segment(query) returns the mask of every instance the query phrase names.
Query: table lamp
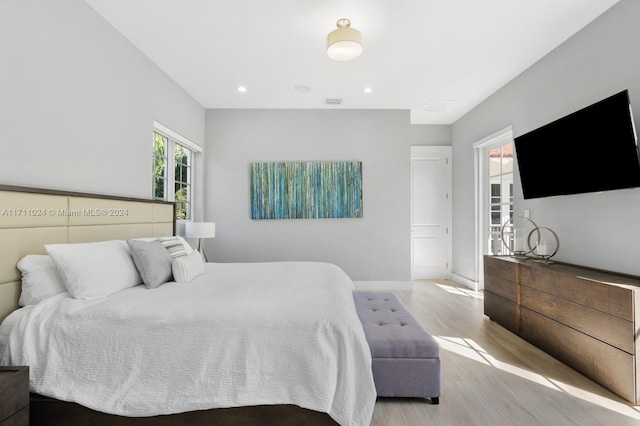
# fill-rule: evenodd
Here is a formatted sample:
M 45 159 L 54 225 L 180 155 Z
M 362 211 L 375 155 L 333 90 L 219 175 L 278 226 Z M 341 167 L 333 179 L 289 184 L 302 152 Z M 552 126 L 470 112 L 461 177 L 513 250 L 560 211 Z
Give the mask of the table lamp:
M 198 250 L 201 254 L 205 262 L 208 261 L 204 251 L 203 239 L 208 238 L 215 238 L 215 223 L 211 222 L 185 222 L 185 238 L 199 238 Z

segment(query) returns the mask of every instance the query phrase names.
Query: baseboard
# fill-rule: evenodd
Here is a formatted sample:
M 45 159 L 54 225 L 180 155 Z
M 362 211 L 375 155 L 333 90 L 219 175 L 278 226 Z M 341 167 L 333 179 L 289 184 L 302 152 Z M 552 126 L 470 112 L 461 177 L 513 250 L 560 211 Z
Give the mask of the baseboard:
M 469 288 L 470 289 L 476 291 L 482 291 L 481 285 L 479 282 L 473 281 L 464 277 L 461 276 L 454 273 L 452 273 L 451 276 L 451 281 Z
M 355 286 L 357 291 L 412 291 L 412 286 L 410 281 L 354 281 Z

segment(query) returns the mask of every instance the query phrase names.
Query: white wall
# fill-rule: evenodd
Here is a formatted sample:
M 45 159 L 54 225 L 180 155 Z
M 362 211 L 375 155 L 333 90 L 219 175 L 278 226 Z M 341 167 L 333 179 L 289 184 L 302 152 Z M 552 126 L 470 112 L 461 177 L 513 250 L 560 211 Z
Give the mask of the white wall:
M 206 116 L 206 219 L 216 222 L 216 238 L 207 242 L 207 255 L 215 261 L 260 261 L 293 260 L 326 261 L 338 264 L 355 280 L 374 281 L 409 281 L 410 274 L 410 128 L 408 111 L 354 110 L 208 110 Z M 249 163 L 265 161 L 363 161 L 363 219 L 324 219 L 250 220 Z
M 0 183 L 147 198 L 151 197 L 151 145 L 153 120 L 157 120 L 201 146 L 204 141 L 204 109 L 82 0 L 9 0 L 0 3 Z
M 640 0 L 623 0 L 508 84 L 454 124 L 452 129 L 454 173 L 453 273 L 476 281 L 474 243 L 474 207 L 473 142 L 512 124 L 515 137 L 624 89 L 629 89 L 636 123 L 640 123 L 640 57 L 638 45 L 640 38 Z M 561 245 L 556 259 L 567 262 L 626 273 L 640 275 L 640 188 L 592 194 L 562 196 L 523 201 L 520 184 L 516 173 L 515 194 L 515 215 L 523 215 L 524 209 L 530 209 L 532 216 L 539 226 L 551 227 L 558 234 Z M 606 140 L 584 149 L 602 149 L 604 161 L 615 161 L 615 153 L 607 151 Z M 561 179 L 563 170 L 547 170 L 541 165 L 543 173 L 554 173 Z

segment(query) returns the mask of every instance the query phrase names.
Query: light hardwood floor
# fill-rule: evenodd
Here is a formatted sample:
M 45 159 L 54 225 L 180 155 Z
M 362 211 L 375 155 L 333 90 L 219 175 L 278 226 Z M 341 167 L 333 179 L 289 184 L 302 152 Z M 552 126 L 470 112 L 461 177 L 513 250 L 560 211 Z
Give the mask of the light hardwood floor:
M 413 291 L 396 292 L 421 324 L 439 342 L 442 367 L 442 393 L 439 406 L 417 399 L 378 398 L 371 426 L 463 425 L 640 425 L 640 408 L 630 404 L 491 321 L 483 313 L 483 295 L 447 281 L 413 281 Z

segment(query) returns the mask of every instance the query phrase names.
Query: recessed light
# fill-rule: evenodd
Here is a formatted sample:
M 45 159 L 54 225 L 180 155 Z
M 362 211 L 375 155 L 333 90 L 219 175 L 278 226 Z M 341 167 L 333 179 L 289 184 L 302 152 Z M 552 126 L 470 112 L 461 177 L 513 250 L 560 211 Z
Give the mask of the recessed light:
M 373 88 L 367 87 L 362 91 L 367 94 L 372 93 L 372 89 Z
M 238 92 L 243 93 L 247 92 L 247 88 L 244 86 L 238 86 L 237 89 Z

